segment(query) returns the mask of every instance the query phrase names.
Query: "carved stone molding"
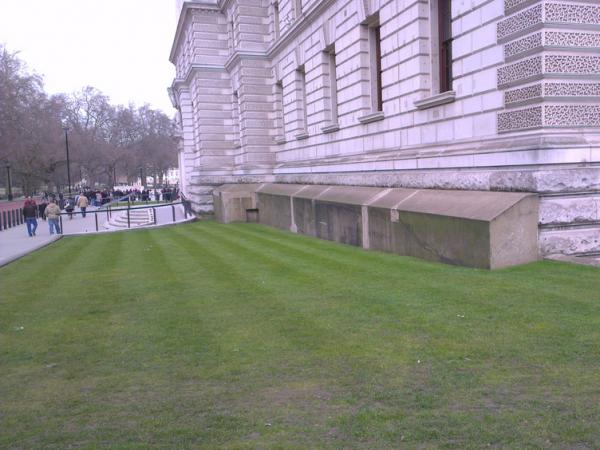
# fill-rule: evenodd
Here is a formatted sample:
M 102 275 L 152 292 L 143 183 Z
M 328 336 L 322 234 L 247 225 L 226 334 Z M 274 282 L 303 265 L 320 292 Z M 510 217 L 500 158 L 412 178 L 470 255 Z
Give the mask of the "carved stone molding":
M 498 133 L 546 127 L 568 127 L 572 128 L 585 127 L 600 127 L 600 105 L 591 104 L 583 105 L 564 105 L 547 104 L 528 108 L 499 113 L 498 116 Z
M 544 24 L 562 26 L 570 25 L 576 27 L 600 27 L 600 6 L 596 5 L 569 4 L 544 2 L 533 6 L 517 13 L 501 21 L 497 25 L 497 37 L 499 41 L 505 41 L 535 30 L 540 29 Z
M 544 105 L 544 126 L 571 127 L 600 127 L 600 105 Z
M 505 132 L 542 127 L 542 106 L 536 106 L 529 108 L 506 112 L 498 113 L 498 132 Z
M 497 81 L 499 87 L 507 86 L 520 81 L 525 82 L 531 78 L 540 77 L 542 74 L 543 66 L 542 62 L 543 60 L 542 56 L 537 56 L 499 68 Z
M 598 77 L 600 74 L 600 56 L 563 55 L 547 54 L 548 55 L 536 56 L 511 64 L 505 66 L 498 69 L 498 87 L 508 87 L 517 84 L 522 84 L 526 82 L 541 78 L 544 74 L 551 75 L 581 76 Z
M 586 51 L 595 50 L 600 46 L 600 33 L 561 31 L 551 31 L 543 30 L 509 43 L 504 46 L 505 59 L 514 59 L 525 56 L 532 53 L 546 49 L 562 49 Z
M 509 107 L 527 103 L 538 103 L 551 97 L 554 101 L 563 99 L 563 101 L 600 101 L 600 83 L 562 82 L 543 82 L 520 88 L 509 90 L 504 93 L 505 106 Z

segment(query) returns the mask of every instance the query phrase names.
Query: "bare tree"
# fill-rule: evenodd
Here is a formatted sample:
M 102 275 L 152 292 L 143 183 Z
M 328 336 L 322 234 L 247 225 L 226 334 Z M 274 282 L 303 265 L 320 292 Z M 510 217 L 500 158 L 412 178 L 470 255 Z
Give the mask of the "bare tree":
M 173 139 L 174 131 L 173 123 L 164 113 L 152 109 L 146 105 L 142 107 L 113 105 L 105 94 L 90 86 L 70 95 L 61 94 L 49 97 L 44 91 L 41 77 L 29 72 L 16 53 L 9 52 L 4 46 L 0 46 L 0 162 L 10 162 L 15 174 L 15 183 L 21 185 L 28 193 L 42 186 L 59 188 L 66 185 L 66 159 L 63 126 L 69 126 L 69 133 L 71 172 L 76 184 L 84 182 L 93 186 L 96 182 L 112 186 L 119 175 L 125 175 L 130 179 L 137 177 L 141 167 L 144 172 L 161 173 L 176 165 L 176 147 Z

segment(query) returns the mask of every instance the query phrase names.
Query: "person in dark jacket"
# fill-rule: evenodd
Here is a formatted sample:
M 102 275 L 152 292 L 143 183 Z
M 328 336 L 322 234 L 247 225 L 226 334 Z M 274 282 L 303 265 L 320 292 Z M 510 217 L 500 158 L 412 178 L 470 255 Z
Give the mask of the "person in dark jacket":
M 31 197 L 27 197 L 27 198 L 23 207 L 23 213 L 27 228 L 28 234 L 31 238 L 36 235 L 36 230 L 38 225 L 36 215 L 37 217 L 37 206 L 35 202 Z
M 41 202 L 38 206 L 38 217 L 44 219 L 42 220 L 46 220 L 45 216 L 44 215 L 45 208 L 47 207 L 48 203 L 48 202 L 47 198 L 42 198 Z

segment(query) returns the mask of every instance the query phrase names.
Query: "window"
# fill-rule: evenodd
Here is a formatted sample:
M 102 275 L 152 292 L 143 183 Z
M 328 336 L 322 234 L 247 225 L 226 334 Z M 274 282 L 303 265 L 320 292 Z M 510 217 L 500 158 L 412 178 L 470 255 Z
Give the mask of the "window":
M 336 53 L 335 55 L 335 46 L 332 44 L 325 49 L 324 54 L 324 61 L 323 61 L 326 73 L 324 75 L 325 97 L 329 99 L 329 101 L 326 105 L 326 119 L 329 123 L 320 129 L 326 133 L 339 130 L 338 119 L 337 71 Z
M 431 40 L 432 94 L 438 94 L 452 90 L 452 35 L 451 0 L 430 0 L 431 34 Z
M 371 102 L 373 111 L 383 111 L 382 81 L 381 56 L 380 33 L 380 27 L 378 23 L 369 27 L 369 39 L 370 61 L 371 87 Z
M 431 91 L 428 97 L 414 101 L 414 105 L 419 109 L 425 109 L 438 106 L 455 101 L 456 94 L 453 90 L 452 57 L 452 31 L 451 0 L 430 0 L 430 63 L 431 71 L 430 76 Z
M 280 30 L 279 3 L 274 1 L 273 6 L 273 34 L 274 40 L 278 39 Z
M 297 19 L 301 16 L 302 12 L 302 0 L 293 0 L 294 17 Z
M 368 67 L 364 67 L 368 73 L 368 87 L 369 99 L 363 104 L 363 108 L 369 112 L 358 118 L 359 122 L 366 124 L 384 119 L 383 106 L 382 75 L 381 52 L 381 39 L 378 12 L 365 20 L 362 25 L 361 36 L 363 43 L 363 52 L 365 47 L 368 54 Z
M 439 53 L 439 92 L 444 92 L 452 90 L 452 33 L 451 0 L 438 0 L 438 31 Z
M 297 129 L 296 139 L 303 139 L 308 137 L 307 105 L 306 92 L 306 77 L 304 64 L 296 69 L 296 89 L 297 121 L 298 124 Z
M 337 123 L 338 119 L 338 110 L 337 87 L 337 66 L 335 50 L 336 49 L 332 48 L 327 52 L 328 56 L 329 82 L 330 105 L 331 111 L 331 117 L 330 119 L 332 123 Z
M 285 134 L 285 122 L 283 102 L 283 82 L 280 80 L 275 83 L 275 115 L 275 127 L 277 131 L 278 135 L 274 138 L 277 143 L 283 143 L 286 141 Z
M 233 117 L 234 141 L 234 148 L 238 148 L 241 147 L 241 132 L 240 115 L 241 115 L 239 98 L 237 89 L 233 93 L 233 99 L 232 103 Z
M 232 53 L 235 47 L 234 36 L 234 24 L 232 19 L 231 18 L 228 22 L 228 44 L 230 51 L 230 53 Z
M 382 81 L 381 54 L 381 41 L 379 19 L 378 13 L 366 19 L 363 25 L 363 39 L 366 38 L 368 47 L 368 57 L 369 65 L 368 67 L 370 91 L 370 108 L 372 112 L 378 112 L 383 110 Z

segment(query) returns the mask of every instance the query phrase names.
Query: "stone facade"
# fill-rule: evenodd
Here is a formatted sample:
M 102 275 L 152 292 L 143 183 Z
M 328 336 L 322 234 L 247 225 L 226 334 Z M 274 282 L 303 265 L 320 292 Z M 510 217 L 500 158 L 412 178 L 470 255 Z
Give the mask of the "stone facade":
M 224 183 L 288 183 L 475 190 L 528 191 L 540 194 L 539 245 L 542 254 L 600 252 L 600 218 L 597 210 L 600 188 L 600 5 L 590 0 L 451 0 L 451 88 L 441 89 L 439 12 L 447 0 L 207 0 L 179 2 L 180 15 L 171 55 L 177 74 L 170 91 L 181 122 L 180 163 L 182 186 L 198 212 L 212 212 L 212 189 Z

